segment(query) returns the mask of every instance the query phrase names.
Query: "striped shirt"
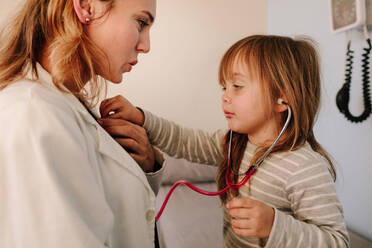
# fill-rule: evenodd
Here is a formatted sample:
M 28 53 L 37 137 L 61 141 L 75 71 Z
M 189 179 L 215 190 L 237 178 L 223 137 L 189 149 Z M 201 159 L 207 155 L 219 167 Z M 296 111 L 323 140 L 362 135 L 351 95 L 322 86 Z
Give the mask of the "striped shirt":
M 295 151 L 284 152 L 271 154 L 257 170 L 248 183 L 239 189 L 239 197 L 248 197 L 262 202 L 274 208 L 275 214 L 274 221 L 271 232 L 268 238 L 245 237 L 235 234 L 231 226 L 230 217 L 225 206 L 223 208 L 224 213 L 223 226 L 224 247 L 234 248 L 243 247 L 349 247 L 349 239 L 344 222 L 343 209 L 338 198 L 327 160 L 318 153 L 312 150 L 311 146 L 307 143 Z M 221 130 L 211 133 L 200 130 L 185 128 L 158 117 L 144 110 L 145 116 L 144 127 L 148 134 L 151 143 L 169 155 L 178 158 L 184 158 L 192 162 L 217 166 L 223 157 L 222 148 L 223 135 L 227 132 Z M 250 165 L 250 161 L 257 147 L 248 142 L 239 170 L 243 175 Z

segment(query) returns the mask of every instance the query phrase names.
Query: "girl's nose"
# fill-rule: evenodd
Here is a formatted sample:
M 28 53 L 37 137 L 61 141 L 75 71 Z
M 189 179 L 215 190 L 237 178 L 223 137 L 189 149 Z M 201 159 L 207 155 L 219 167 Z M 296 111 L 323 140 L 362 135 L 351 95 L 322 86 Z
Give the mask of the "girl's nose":
M 227 92 L 227 90 L 225 90 L 222 96 L 222 100 L 223 102 L 230 103 L 231 101 L 231 99 Z

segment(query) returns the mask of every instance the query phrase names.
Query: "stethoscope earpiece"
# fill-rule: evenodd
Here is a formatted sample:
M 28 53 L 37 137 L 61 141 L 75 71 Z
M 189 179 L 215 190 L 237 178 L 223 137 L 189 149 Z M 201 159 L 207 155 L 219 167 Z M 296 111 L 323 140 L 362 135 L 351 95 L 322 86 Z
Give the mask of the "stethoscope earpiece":
M 277 103 L 280 104 L 285 104 L 284 100 L 282 98 L 278 98 Z

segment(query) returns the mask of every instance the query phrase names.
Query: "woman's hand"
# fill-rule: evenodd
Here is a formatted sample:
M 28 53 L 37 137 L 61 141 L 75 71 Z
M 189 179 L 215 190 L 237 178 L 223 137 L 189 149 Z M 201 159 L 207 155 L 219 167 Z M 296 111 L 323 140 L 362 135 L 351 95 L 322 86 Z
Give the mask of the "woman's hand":
M 143 112 L 131 104 L 127 99 L 120 95 L 114 96 L 116 97 L 106 99 L 101 102 L 100 109 L 100 113 L 102 118 L 120 119 L 128 121 L 138 125 L 143 126 L 145 118 Z
M 142 168 L 144 172 L 153 172 L 155 162 L 154 155 L 154 151 L 149 141 L 145 130 L 141 127 L 144 122 L 144 114 L 138 109 L 131 104 L 128 100 L 121 96 L 118 96 L 101 101 L 100 109 L 101 117 L 98 121 L 105 130 L 117 141 Z
M 262 238 L 268 238 L 270 234 L 272 227 L 274 219 L 274 209 L 271 207 L 259 201 L 248 198 L 233 198 L 226 206 L 228 210 L 231 217 L 231 224 L 233 229 L 236 234 L 243 236 L 250 236 Z
M 149 141 L 145 129 L 137 125 L 121 119 L 103 118 L 98 120 L 101 126 L 123 147 L 136 162 L 140 165 L 144 172 L 148 173 L 154 171 L 154 166 L 155 162 L 154 153 L 153 149 Z

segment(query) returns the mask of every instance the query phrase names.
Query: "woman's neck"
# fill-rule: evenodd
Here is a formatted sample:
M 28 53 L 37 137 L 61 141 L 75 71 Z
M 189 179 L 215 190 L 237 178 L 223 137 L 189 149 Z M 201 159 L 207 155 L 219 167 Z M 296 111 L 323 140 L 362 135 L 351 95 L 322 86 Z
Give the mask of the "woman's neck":
M 49 45 L 45 45 L 39 57 L 39 62 L 44 69 L 50 74 L 51 74 L 51 63 L 49 57 L 50 59 L 50 52 Z M 66 78 L 66 80 L 64 80 L 63 85 L 71 92 L 76 92 L 74 93 L 80 92 L 82 88 L 83 88 L 88 81 L 89 80 L 84 80 L 84 84 L 81 88 L 77 87 L 77 86 L 72 79 Z

